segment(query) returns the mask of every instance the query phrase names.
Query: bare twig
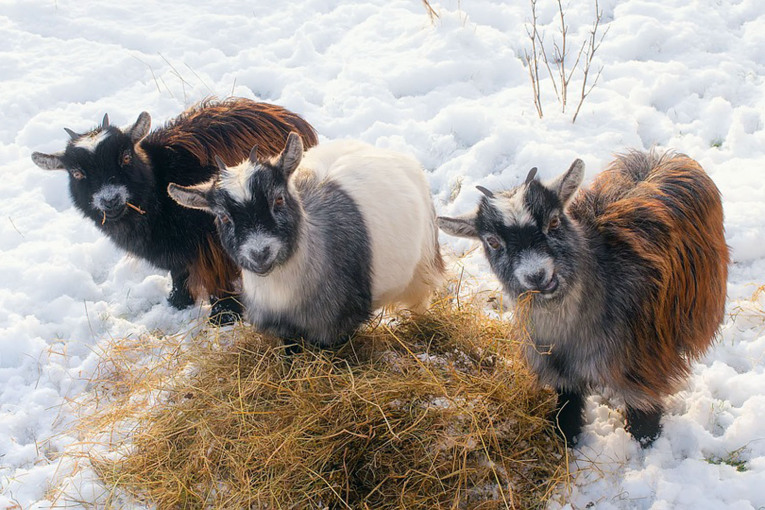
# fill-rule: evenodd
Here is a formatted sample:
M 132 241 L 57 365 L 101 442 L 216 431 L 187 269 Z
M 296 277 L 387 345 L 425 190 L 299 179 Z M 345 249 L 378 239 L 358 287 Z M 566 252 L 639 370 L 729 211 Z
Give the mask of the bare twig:
M 565 22 L 565 15 L 561 1 L 562 0 L 557 0 L 559 12 L 561 38 L 562 38 L 561 46 L 559 49 L 556 43 L 554 47 L 557 52 L 556 59 L 555 61 L 558 69 L 558 73 L 560 81 L 560 89 L 561 93 L 559 99 L 562 105 L 562 112 L 565 112 L 567 97 L 568 80 L 570 80 L 570 74 L 567 80 L 565 62 L 568 51 L 567 46 L 567 39 L 568 27 Z
M 531 54 L 525 51 L 525 58 L 529 71 L 534 97 L 534 103 L 539 117 L 543 118 L 539 83 L 539 54 L 542 53 L 545 63 L 547 62 L 543 48 L 537 50 L 537 42 L 541 42 L 537 28 L 536 0 L 531 0 L 532 16 L 531 29 L 527 26 L 526 28 L 527 34 L 531 40 L 532 48 Z
M 598 0 L 595 1 L 596 18 L 588 39 L 583 41 L 577 52 L 573 64 L 568 64 L 568 58 L 570 51 L 569 28 L 565 19 L 565 11 L 561 0 L 557 0 L 560 40 L 552 39 L 553 48 L 551 58 L 545 48 L 544 37 L 539 33 L 537 10 L 537 0 L 530 0 L 532 17 L 530 23 L 526 28 L 527 35 L 531 42 L 531 52 L 524 51 L 524 59 L 528 67 L 531 81 L 535 107 L 540 118 L 544 117 L 541 102 L 541 85 L 539 77 L 540 60 L 546 69 L 556 97 L 561 106 L 561 110 L 564 114 L 568 105 L 568 90 L 576 70 L 581 68 L 582 76 L 582 87 L 578 104 L 571 122 L 575 122 L 576 118 L 584 100 L 596 85 L 602 71 L 602 67 L 598 72 L 593 82 L 588 86 L 588 79 L 594 55 L 608 32 L 608 28 L 598 37 L 598 32 L 603 13 L 599 7 Z
M 24 234 L 18 229 L 10 216 L 8 216 L 8 219 L 12 226 L 15 231 L 23 238 L 25 238 Z
M 429 0 L 422 0 L 422 2 L 431 21 L 433 24 L 438 17 L 439 19 L 439 15 L 435 9 L 430 5 Z
M 588 41 L 588 48 L 585 56 L 582 85 L 580 99 L 571 123 L 575 122 L 582 105 L 584 101 L 596 85 L 602 73 L 603 67 L 601 66 L 596 75 L 591 85 L 587 88 L 587 82 L 594 55 L 599 48 L 610 27 L 607 27 L 598 39 L 597 32 L 602 19 L 603 11 L 599 9 L 598 0 L 595 0 L 596 17 Z

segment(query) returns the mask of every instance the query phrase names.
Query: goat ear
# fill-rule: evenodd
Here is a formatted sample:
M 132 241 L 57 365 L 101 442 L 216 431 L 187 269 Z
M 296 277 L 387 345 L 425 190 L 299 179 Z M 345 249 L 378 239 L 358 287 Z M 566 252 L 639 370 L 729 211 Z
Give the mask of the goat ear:
M 218 168 L 220 172 L 225 172 L 227 171 L 227 167 L 224 161 L 216 154 L 215 156 L 214 154 L 214 159 Z
M 302 159 L 303 153 L 303 144 L 299 135 L 295 132 L 291 132 L 287 139 L 285 147 L 280 156 L 277 164 L 283 171 L 287 178 L 297 169 Z
M 490 198 L 494 198 L 494 196 L 493 192 L 482 186 L 479 185 L 475 187 L 487 197 Z
M 46 170 L 65 170 L 65 167 L 61 159 L 62 153 L 46 154 L 38 152 L 33 152 L 31 156 L 33 162 L 39 167 Z
M 125 131 L 130 137 L 134 144 L 143 139 L 148 134 L 151 124 L 151 118 L 149 112 L 142 112 L 134 124 L 128 128 Z
M 249 161 L 254 165 L 258 163 L 257 154 L 257 149 L 258 149 L 257 145 L 254 145 L 251 150 L 249 154 Z
M 549 184 L 549 187 L 558 194 L 559 198 L 564 205 L 569 202 L 583 181 L 585 164 L 581 159 L 576 159 L 567 171 Z
M 531 168 L 525 180 L 525 184 L 529 184 L 535 178 L 537 171 L 537 167 L 532 167 L 534 168 Z
M 187 208 L 198 209 L 210 212 L 211 210 L 209 199 L 209 195 L 214 185 L 214 179 L 208 182 L 194 186 L 183 186 L 173 183 L 169 184 L 167 190 L 169 196 L 179 204 Z
M 437 223 L 440 229 L 446 233 L 453 236 L 469 238 L 477 238 L 479 237 L 475 222 L 476 218 L 475 212 L 455 218 L 445 217 L 438 216 Z

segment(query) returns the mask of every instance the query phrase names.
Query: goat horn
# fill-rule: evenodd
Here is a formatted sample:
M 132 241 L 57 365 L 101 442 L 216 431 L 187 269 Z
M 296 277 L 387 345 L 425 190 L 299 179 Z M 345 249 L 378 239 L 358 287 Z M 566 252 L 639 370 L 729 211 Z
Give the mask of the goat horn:
M 105 113 L 105 114 L 102 121 L 102 129 L 108 128 L 109 126 L 109 119 L 108 114 Z
M 536 175 L 537 171 L 537 167 L 533 167 L 529 172 L 525 180 L 524 184 L 528 184 L 533 180 Z
M 494 194 L 491 191 L 484 187 L 479 185 L 480 186 L 476 186 L 477 189 L 485 195 L 490 198 L 494 198 Z
M 73 141 L 74 140 L 80 137 L 81 135 L 68 128 L 63 128 Z

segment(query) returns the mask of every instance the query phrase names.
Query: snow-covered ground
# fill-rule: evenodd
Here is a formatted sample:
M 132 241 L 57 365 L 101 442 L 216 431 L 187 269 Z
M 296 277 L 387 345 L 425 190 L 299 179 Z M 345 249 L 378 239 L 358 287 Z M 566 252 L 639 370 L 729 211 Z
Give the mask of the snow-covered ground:
M 0 508 L 48 508 L 50 491 L 74 470 L 56 459 L 76 439 L 68 430 L 73 418 L 66 402 L 82 395 L 97 363 L 99 342 L 156 330 L 172 333 L 184 329 L 207 310 L 174 311 L 165 303 L 169 276 L 126 257 L 79 215 L 70 202 L 65 173 L 40 171 L 30 160 L 31 151 L 59 151 L 67 139 L 63 126 L 84 132 L 108 112 L 114 124 L 128 124 L 146 109 L 158 125 L 207 95 L 238 95 L 281 104 L 310 120 L 324 140 L 351 137 L 414 154 L 426 167 L 439 212 L 449 215 L 469 210 L 477 200 L 476 183 L 496 190 L 516 183 L 535 165 L 543 178 L 562 172 L 576 156 L 585 160 L 589 180 L 618 152 L 629 148 L 672 147 L 699 160 L 723 192 L 728 240 L 732 250 L 727 318 L 719 341 L 695 370 L 686 390 L 671 399 L 662 437 L 645 452 L 624 432 L 622 418 L 599 397 L 589 400 L 585 435 L 570 464 L 576 479 L 551 505 L 575 508 L 762 508 L 765 502 L 765 296 L 749 299 L 765 277 L 765 3 L 760 0 L 600 0 L 607 35 L 594 60 L 595 70 L 603 66 L 601 78 L 572 125 L 573 104 L 562 115 L 547 77 L 542 83 L 545 118 L 538 119 L 522 54 L 530 47 L 526 29 L 531 10 L 527 1 L 471 0 L 431 2 L 440 16 L 433 25 L 418 0 L 192 1 L 77 2 L 70 0 L 0 0 Z M 593 0 L 564 0 L 571 48 L 585 39 L 594 17 Z M 539 24 L 548 39 L 557 32 L 556 1 L 538 0 Z M 478 252 L 465 258 L 466 270 L 488 287 L 497 286 Z M 68 481 L 90 502 L 99 486 L 80 478 Z M 470 242 L 442 237 L 457 254 L 470 248 Z M 573 75 L 571 101 L 577 102 L 580 74 Z

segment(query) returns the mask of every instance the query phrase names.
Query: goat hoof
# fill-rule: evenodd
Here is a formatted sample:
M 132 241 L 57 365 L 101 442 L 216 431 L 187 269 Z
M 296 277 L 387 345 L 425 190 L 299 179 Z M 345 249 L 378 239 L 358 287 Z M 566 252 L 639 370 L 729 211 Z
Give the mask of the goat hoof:
M 242 321 L 243 307 L 239 301 L 234 296 L 218 299 L 212 298 L 213 303 L 211 309 L 209 320 L 212 324 L 219 327 L 232 325 Z
M 167 300 L 170 305 L 176 309 L 181 310 L 189 307 L 194 304 L 194 300 L 190 293 L 186 290 L 173 289 L 168 296 Z
M 242 318 L 239 314 L 229 311 L 223 311 L 215 314 L 211 314 L 209 318 L 209 322 L 215 326 L 220 327 L 229 326 L 241 322 Z
M 642 448 L 647 448 L 658 438 L 661 432 L 660 420 L 662 415 L 662 410 L 653 410 L 645 411 L 628 407 L 626 414 L 626 430 L 638 441 Z
M 564 439 L 570 448 L 576 445 L 584 425 L 584 415 L 585 397 L 583 394 L 575 392 L 568 392 L 564 390 L 556 390 L 558 397 L 555 410 L 550 417 L 555 427 L 557 434 Z
M 284 353 L 287 358 L 290 358 L 295 355 L 301 354 L 303 351 L 303 346 L 298 342 L 286 341 L 285 339 L 284 344 Z

